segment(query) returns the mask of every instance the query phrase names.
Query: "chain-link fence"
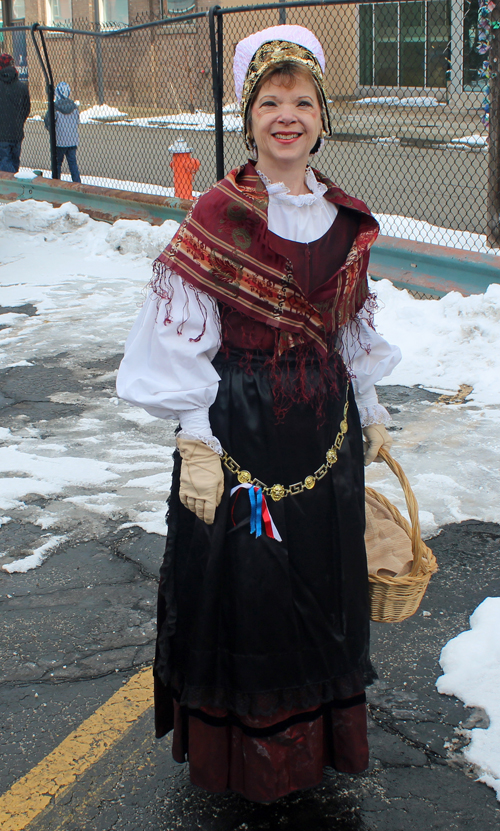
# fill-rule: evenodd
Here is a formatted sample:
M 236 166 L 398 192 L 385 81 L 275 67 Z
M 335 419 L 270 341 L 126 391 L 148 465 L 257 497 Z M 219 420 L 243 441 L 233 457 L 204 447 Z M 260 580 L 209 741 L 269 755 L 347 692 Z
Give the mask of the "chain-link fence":
M 461 49 L 462 78 L 452 62 L 452 32 L 451 9 L 448 0 L 417 2 L 320 5 L 260 11 L 235 11 L 224 16 L 224 100 L 226 112 L 236 106 L 230 79 L 230 64 L 235 45 L 242 36 L 278 22 L 275 16 L 281 14 L 281 22 L 306 24 L 322 41 L 327 65 L 326 78 L 333 134 L 315 163 L 344 189 L 364 199 L 380 219 L 383 233 L 451 246 L 466 243 L 476 250 L 484 250 L 485 243 L 474 236 L 487 232 L 488 166 L 488 128 L 485 124 L 481 81 L 476 70 L 475 91 L 463 82 L 464 55 Z M 226 167 L 241 160 L 240 140 L 233 134 L 224 134 Z M 462 19 L 462 31 L 470 42 L 468 26 L 475 19 L 468 10 Z M 468 78 L 474 73 L 468 61 Z
M 201 163 L 193 191 L 202 191 L 216 182 L 210 36 L 204 13 L 175 21 L 147 21 L 144 28 L 110 30 L 103 36 L 95 32 L 90 21 L 80 20 L 77 28 L 56 31 L 42 30 L 54 86 L 63 81 L 70 85 L 72 99 L 79 105 L 80 117 L 77 162 L 84 183 L 173 196 L 172 146 L 182 138 Z M 43 121 L 48 109 L 46 82 L 37 54 L 36 43 L 44 60 L 44 52 L 39 31 L 28 31 L 26 41 L 29 86 L 31 99 L 31 116 L 25 127 L 21 164 L 47 171 L 51 169 L 49 133 Z M 70 179 L 63 165 L 62 178 Z M 135 25 L 143 25 L 140 17 Z
M 492 198 L 498 192 L 498 180 L 491 174 L 491 152 L 483 89 L 487 82 L 480 25 L 484 0 L 461 0 L 458 14 L 454 0 L 405 0 L 401 2 L 328 2 L 284 3 L 235 9 L 220 9 L 156 21 L 136 19 L 132 27 L 96 32 L 91 21 L 73 21 L 73 29 L 41 27 L 54 82 L 67 81 L 81 112 L 80 139 L 77 155 L 83 182 L 173 196 L 173 153 L 182 141 L 192 154 L 180 154 L 186 164 L 192 156 L 201 163 L 190 167 L 194 194 L 211 186 L 220 174 L 246 160 L 231 68 L 235 45 L 244 35 L 282 22 L 303 24 L 316 33 L 324 47 L 327 66 L 326 79 L 333 133 L 315 164 L 347 191 L 365 200 L 381 221 L 382 233 L 450 246 L 458 245 L 484 251 Z M 49 136 L 42 119 L 47 110 L 46 82 L 34 44 L 41 32 L 27 32 L 25 49 L 32 108 L 22 152 L 21 164 L 48 171 L 51 167 Z M 2 51 L 9 51 L 9 40 L 20 35 L 4 29 Z

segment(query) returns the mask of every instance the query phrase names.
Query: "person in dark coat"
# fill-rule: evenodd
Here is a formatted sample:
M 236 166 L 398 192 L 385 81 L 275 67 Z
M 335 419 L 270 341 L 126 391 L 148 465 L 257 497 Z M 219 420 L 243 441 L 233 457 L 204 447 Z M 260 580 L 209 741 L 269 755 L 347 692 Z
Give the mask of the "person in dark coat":
M 60 179 L 63 160 L 66 157 L 73 182 L 81 183 L 79 170 L 76 158 L 76 151 L 79 141 L 78 127 L 80 119 L 77 104 L 70 98 L 71 90 L 67 82 L 61 82 L 56 86 L 54 103 L 55 113 L 56 145 L 57 175 Z M 49 129 L 49 112 L 47 112 L 44 119 L 45 128 Z
M 24 124 L 30 112 L 30 98 L 27 85 L 19 80 L 13 57 L 9 54 L 3 52 L 0 56 L 0 171 L 18 173 L 20 162 L 21 145 L 24 135 Z

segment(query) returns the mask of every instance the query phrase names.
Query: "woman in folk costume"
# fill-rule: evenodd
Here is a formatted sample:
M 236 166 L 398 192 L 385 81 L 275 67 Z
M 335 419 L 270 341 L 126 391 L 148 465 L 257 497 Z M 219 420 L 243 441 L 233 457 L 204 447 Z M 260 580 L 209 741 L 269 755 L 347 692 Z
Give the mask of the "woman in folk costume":
M 151 292 L 128 339 L 118 378 L 118 395 L 156 416 L 180 421 L 169 508 L 167 541 L 159 588 L 158 640 L 154 669 L 157 736 L 173 731 L 173 756 L 178 762 L 189 760 L 191 781 L 211 792 L 236 791 L 255 801 L 268 802 L 297 789 L 320 784 L 325 764 L 352 774 L 367 767 L 365 687 L 374 677 L 369 658 L 369 604 L 364 532 L 364 464 L 370 463 L 391 440 L 384 426 L 390 417 L 378 403 L 374 385 L 400 361 L 399 350 L 386 343 L 372 328 L 366 269 L 378 226 L 364 203 L 347 195 L 307 163 L 331 130 L 323 81 L 324 55 L 317 38 L 304 27 L 284 25 L 253 34 L 237 44 L 234 62 L 236 91 L 241 104 L 246 144 L 254 157 L 203 195 L 155 264 Z M 362 423 L 366 441 L 363 459 Z

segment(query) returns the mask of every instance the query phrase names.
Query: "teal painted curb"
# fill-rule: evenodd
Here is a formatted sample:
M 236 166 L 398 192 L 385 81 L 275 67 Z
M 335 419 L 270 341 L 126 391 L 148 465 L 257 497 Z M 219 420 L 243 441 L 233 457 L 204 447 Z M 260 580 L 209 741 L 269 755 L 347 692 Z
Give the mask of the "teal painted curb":
M 388 279 L 396 286 L 439 297 L 451 291 L 456 291 L 464 295 L 484 293 L 491 283 L 500 283 L 500 255 L 478 253 L 444 246 L 401 239 L 380 235 L 371 250 L 369 269 L 370 276 L 374 279 Z

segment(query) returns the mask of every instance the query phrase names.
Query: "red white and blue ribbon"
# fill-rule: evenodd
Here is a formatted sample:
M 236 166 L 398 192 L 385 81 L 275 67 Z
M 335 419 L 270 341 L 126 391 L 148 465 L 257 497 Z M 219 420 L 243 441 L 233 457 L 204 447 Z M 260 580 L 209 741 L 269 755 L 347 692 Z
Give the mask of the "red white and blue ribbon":
M 270 514 L 265 495 L 260 487 L 247 483 L 243 483 L 231 489 L 231 496 L 242 488 L 248 490 L 250 505 L 250 533 L 258 537 L 262 535 L 262 525 L 267 536 L 280 542 L 283 541 Z

